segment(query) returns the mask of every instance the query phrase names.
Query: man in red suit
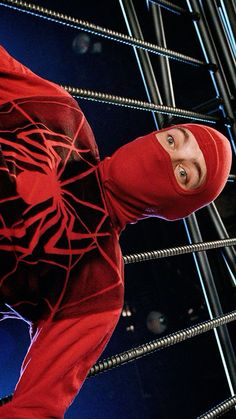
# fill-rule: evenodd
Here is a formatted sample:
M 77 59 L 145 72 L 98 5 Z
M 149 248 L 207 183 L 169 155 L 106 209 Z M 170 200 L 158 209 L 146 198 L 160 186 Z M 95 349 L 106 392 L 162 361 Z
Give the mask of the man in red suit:
M 60 87 L 39 77 L 11 57 L 4 49 L 0 48 L 0 254 L 1 261 L 0 282 L 1 318 L 20 317 L 30 324 L 31 344 L 22 366 L 20 377 L 12 401 L 0 409 L 1 419 L 20 419 L 61 418 L 79 390 L 89 370 L 99 357 L 110 338 L 119 318 L 123 303 L 123 264 L 119 241 L 119 236 L 125 225 L 147 217 L 159 217 L 169 220 L 179 219 L 206 205 L 218 196 L 226 182 L 231 167 L 231 151 L 229 142 L 224 136 L 213 128 L 196 124 L 184 124 L 164 129 L 139 138 L 118 149 L 112 156 L 100 161 L 98 151 L 92 131 L 76 101 Z

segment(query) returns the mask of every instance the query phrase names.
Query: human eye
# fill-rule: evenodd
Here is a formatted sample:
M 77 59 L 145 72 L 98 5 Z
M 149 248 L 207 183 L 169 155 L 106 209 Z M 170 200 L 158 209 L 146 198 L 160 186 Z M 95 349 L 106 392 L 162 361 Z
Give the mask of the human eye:
M 175 141 L 172 135 L 168 134 L 166 138 L 166 140 L 168 144 L 171 148 L 174 148 L 175 146 Z
M 188 181 L 188 176 L 187 172 L 183 166 L 182 165 L 178 165 L 177 168 L 177 173 L 178 179 L 180 183 L 185 185 Z

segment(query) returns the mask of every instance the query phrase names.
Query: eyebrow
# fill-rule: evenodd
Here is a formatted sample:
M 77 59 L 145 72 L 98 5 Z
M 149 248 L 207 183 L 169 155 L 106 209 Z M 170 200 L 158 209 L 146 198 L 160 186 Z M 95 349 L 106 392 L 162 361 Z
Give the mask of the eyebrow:
M 193 161 L 195 168 L 196 166 L 198 176 L 198 180 L 196 184 L 199 184 L 201 181 L 200 187 L 204 180 L 202 169 L 200 165 L 197 161 Z M 182 127 L 175 127 L 184 134 L 184 139 L 185 141 L 189 139 L 189 135 L 187 131 Z
M 189 139 L 189 134 L 188 133 L 184 128 L 180 127 L 176 127 L 177 130 L 181 131 L 184 135 L 184 139 L 187 140 Z
M 200 183 L 201 179 L 203 181 L 202 177 L 203 177 L 202 169 L 201 168 L 200 164 L 196 161 L 194 161 L 194 164 L 197 170 L 198 174 L 198 179 L 199 177 L 197 184 Z

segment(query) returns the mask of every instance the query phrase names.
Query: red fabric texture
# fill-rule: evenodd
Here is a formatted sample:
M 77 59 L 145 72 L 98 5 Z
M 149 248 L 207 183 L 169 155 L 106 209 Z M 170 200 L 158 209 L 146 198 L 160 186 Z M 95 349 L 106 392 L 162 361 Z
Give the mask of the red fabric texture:
M 107 158 L 98 165 L 101 175 L 110 212 L 113 216 L 113 223 L 119 225 L 121 230 L 129 223 L 133 222 L 146 217 L 154 216 L 170 220 L 183 218 L 200 208 L 208 204 L 219 195 L 227 180 L 230 171 L 232 155 L 230 144 L 227 138 L 215 129 L 198 124 L 185 124 L 179 125 L 188 129 L 193 133 L 203 153 L 206 162 L 207 170 L 206 182 L 198 188 L 193 190 L 185 190 L 179 186 L 175 178 L 170 157 L 155 137 L 157 133 L 167 131 L 168 128 L 141 137 L 125 145 L 116 151 L 112 156 Z
M 1 266 L 0 287 L 0 304 L 8 303 L 9 312 L 4 308 L 3 317 L 20 315 L 34 325 L 36 332 L 22 368 L 21 376 L 12 402 L 0 409 L 0 416 L 4 419 L 39 419 L 48 417 L 61 418 L 82 384 L 89 370 L 106 345 L 118 320 L 123 302 L 123 262 L 119 244 L 119 233 L 126 223 L 150 216 L 157 216 L 169 219 L 182 217 L 203 205 L 220 191 L 228 169 L 222 172 L 218 163 L 216 175 L 211 164 L 207 164 L 209 180 L 204 186 L 196 191 L 188 193 L 178 189 L 174 180 L 169 157 L 157 140 L 154 133 L 136 140 L 119 149 L 113 156 L 100 163 L 96 144 L 91 129 L 78 105 L 63 89 L 37 76 L 12 58 L 2 47 L 0 53 L 0 253 Z M 201 130 L 201 147 L 207 160 L 214 154 L 221 161 L 223 152 L 218 154 L 218 140 L 204 148 L 213 132 L 202 128 L 194 128 L 189 125 L 189 130 Z M 214 184 L 213 196 L 209 191 L 210 184 Z
M 103 313 L 94 313 L 91 306 L 91 312 L 73 319 L 67 319 L 56 322 L 52 322 L 48 321 L 39 323 L 38 327 L 22 366 L 21 378 L 16 388 L 12 402 L 0 408 L 0 415 L 1 419 L 61 419 L 82 385 L 89 370 L 103 350 L 111 336 L 119 317 L 119 310 L 106 311 L 105 308 Z
M 42 79 L 26 69 L 1 49 L 2 57 L 1 63 L 5 63 L 4 75 L 13 68 L 15 73 L 19 72 L 18 83 L 16 90 L 21 96 L 2 105 L 0 109 L 0 140 L 1 144 L 0 179 L 0 236 L 0 255 L 2 259 L 0 285 L 0 301 L 7 304 L 27 320 L 35 322 L 49 317 L 56 319 L 70 318 L 89 311 L 92 303 L 96 312 L 103 312 L 105 303 L 107 310 L 121 308 L 123 299 L 123 263 L 116 230 L 111 226 L 97 169 L 99 159 L 97 147 L 90 127 L 76 101 L 61 89 Z M 40 86 L 39 93 L 47 92 L 52 96 L 22 96 L 30 93 L 21 77 L 22 72 L 27 75 L 28 86 Z M 13 312 L 7 313 L 5 308 L 3 316 L 14 316 Z M 0 79 L 1 92 L 6 79 Z M 5 99 L 10 100 L 7 93 Z M 61 96 L 57 96 L 59 90 Z
M 123 263 L 116 229 L 111 225 L 97 168 L 99 157 L 93 134 L 82 112 L 74 99 L 57 86 L 38 77 L 12 58 L 1 47 L 0 52 L 0 145 L 0 255 L 1 265 L 0 288 L 0 304 L 3 318 L 21 316 L 33 324 L 36 333 L 24 363 L 12 402 L 0 408 L 0 416 L 4 419 L 29 419 L 62 418 L 66 409 L 76 395 L 88 372 L 106 345 L 119 318 L 123 302 Z

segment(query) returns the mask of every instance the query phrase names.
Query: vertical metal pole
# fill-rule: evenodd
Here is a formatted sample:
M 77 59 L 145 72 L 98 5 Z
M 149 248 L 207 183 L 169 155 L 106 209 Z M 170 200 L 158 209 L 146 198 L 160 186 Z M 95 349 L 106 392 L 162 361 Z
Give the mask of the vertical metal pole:
M 236 39 L 236 2 L 233 0 L 218 0 L 218 7 L 222 7 L 222 8 L 226 13 L 228 20 L 229 18 L 230 25 L 234 39 L 235 41 Z
M 207 62 L 213 62 L 218 65 L 218 69 L 215 74 L 211 73 L 212 80 L 216 91 L 217 96 L 221 96 L 224 103 L 224 108 L 227 115 L 232 121 L 232 134 L 230 128 L 229 131 L 233 148 L 236 154 L 235 144 L 231 134 L 236 138 L 236 125 L 227 83 L 225 83 L 224 73 L 222 73 L 221 68 L 211 35 L 208 29 L 208 27 L 200 1 L 194 0 L 186 0 L 189 8 L 191 12 L 198 13 L 200 17 L 199 21 L 194 23 L 201 46 Z M 207 257 L 206 253 L 204 252 L 197 255 L 193 254 L 198 273 L 210 316 L 211 318 L 220 314 L 222 314 L 222 310 L 218 294 L 215 285 L 214 280 Z M 231 394 L 234 395 L 236 391 L 236 359 L 228 331 L 226 326 L 214 331 L 225 372 Z M 195 213 L 184 221 L 190 242 L 202 241 L 201 235 L 196 218 Z
M 200 18 L 198 21 L 194 21 L 195 28 L 207 63 L 212 62 L 217 64 L 218 69 L 214 74 L 212 71 L 210 72 L 215 90 L 217 96 L 221 96 L 224 103 L 224 108 L 220 107 L 224 114 L 230 119 L 232 126 L 228 128 L 228 132 L 231 140 L 232 146 L 236 156 L 236 147 L 235 143 L 236 135 L 236 121 L 234 117 L 234 112 L 231 101 L 232 99 L 229 94 L 227 83 L 226 83 L 224 74 L 222 74 L 221 67 L 208 26 L 205 18 L 204 11 L 201 6 L 197 0 L 186 0 L 190 11 L 194 12 L 199 14 Z
M 235 80 L 236 74 L 236 63 L 235 58 L 232 53 L 231 47 L 225 34 L 224 28 L 222 26 L 219 16 L 217 7 L 214 0 L 205 0 L 205 5 L 209 11 L 209 15 L 212 21 L 214 29 L 214 35 L 216 39 L 218 39 L 219 46 L 218 53 L 224 63 L 224 67 L 227 69 L 230 87 L 233 95 L 235 96 L 236 92 Z M 235 24 L 236 26 L 236 21 Z
M 163 105 L 162 99 L 159 90 L 149 56 L 148 52 L 138 49 L 134 47 L 134 51 L 141 74 L 147 95 L 149 101 L 154 103 L 158 105 Z M 135 10 L 133 4 L 131 0 L 119 0 L 120 4 L 129 34 L 129 35 L 133 36 L 142 40 L 144 39 Z M 154 121 L 157 128 L 161 128 L 164 120 L 162 115 L 153 113 Z
M 160 70 L 163 88 L 162 96 L 164 97 L 164 101 L 166 105 L 170 106 L 175 107 L 175 100 L 172 81 L 170 66 L 169 59 L 166 57 L 160 56 L 158 60 L 160 64 Z M 154 27 L 156 35 L 158 45 L 167 49 L 164 26 L 163 23 L 161 7 L 151 3 L 151 6 L 150 6 L 154 22 Z
M 196 265 L 201 282 L 204 295 L 208 308 L 209 313 L 211 318 L 218 315 L 222 314 L 222 310 L 212 274 L 206 254 L 203 260 L 201 255 L 198 262 L 196 258 Z M 233 396 L 236 392 L 236 360 L 228 332 L 226 328 L 222 328 L 219 333 L 215 329 L 215 335 L 229 385 L 230 390 Z M 120 0 L 120 2 L 126 23 L 132 35 L 134 28 L 137 23 L 134 18 L 136 15 L 134 7 L 131 0 Z M 188 222 L 185 221 L 186 230 L 189 235 L 191 241 L 191 237 L 189 231 L 190 230 L 194 240 L 198 241 L 202 241 L 202 239 L 195 215 L 188 217 Z M 146 87 L 149 90 L 149 85 L 147 82 Z M 126 7 L 122 6 L 125 2 Z M 141 64 L 138 59 L 139 67 Z M 152 84 L 150 88 L 153 88 Z
M 202 288 L 209 313 L 211 319 L 215 317 L 223 314 L 223 312 L 214 280 L 207 256 L 205 252 L 200 252 L 193 255 Z M 236 393 L 236 359 L 228 331 L 227 326 L 223 326 L 217 329 L 214 329 L 215 336 L 226 375 L 230 391 L 232 396 Z M 188 232 L 188 236 L 190 243 L 203 242 L 202 238 L 195 214 L 192 214 L 191 216 L 184 220 L 185 225 Z
M 214 202 L 209 205 L 208 205 L 207 209 L 209 213 L 219 238 L 224 239 L 229 238 L 229 236 L 222 220 Z M 228 269 L 231 274 L 231 278 L 232 284 L 235 288 L 236 286 L 236 252 L 234 248 L 235 247 L 226 247 L 222 249 L 222 251 L 225 257 L 225 262 Z

